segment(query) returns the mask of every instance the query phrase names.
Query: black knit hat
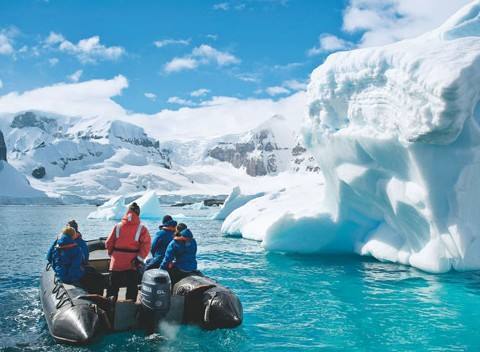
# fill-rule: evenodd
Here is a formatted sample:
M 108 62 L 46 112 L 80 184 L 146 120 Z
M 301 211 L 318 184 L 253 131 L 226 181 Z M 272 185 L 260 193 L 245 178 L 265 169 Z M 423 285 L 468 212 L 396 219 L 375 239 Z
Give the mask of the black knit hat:
M 68 226 L 73 228 L 77 233 L 78 231 L 78 225 L 76 221 L 74 220 L 70 220 L 67 224 Z
M 183 223 L 179 223 L 176 227 L 176 230 L 175 235 L 178 236 L 179 236 L 179 235 L 183 230 L 187 229 L 187 225 Z
M 139 217 L 140 213 L 140 208 L 136 202 L 131 203 L 128 210 L 133 212 L 137 214 Z
M 162 223 L 165 224 L 173 220 L 172 216 L 168 215 L 165 215 L 162 220 Z

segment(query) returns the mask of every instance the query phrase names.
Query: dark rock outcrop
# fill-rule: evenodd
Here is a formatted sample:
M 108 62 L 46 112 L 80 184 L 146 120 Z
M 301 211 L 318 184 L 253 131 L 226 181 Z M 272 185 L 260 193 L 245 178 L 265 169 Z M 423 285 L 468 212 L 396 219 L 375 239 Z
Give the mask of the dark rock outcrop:
M 304 146 L 298 143 L 292 150 L 292 167 L 293 171 L 298 172 L 302 170 L 307 172 L 320 173 L 320 168 L 316 162 L 314 157 L 310 154 Z
M 46 132 L 52 132 L 57 129 L 57 123 L 55 119 L 46 117 L 44 116 L 40 116 L 30 111 L 26 112 L 15 116 L 11 124 L 11 128 L 19 128 L 32 127 L 36 127 Z
M 42 166 L 35 168 L 32 172 L 32 176 L 38 179 L 42 179 L 46 175 L 46 171 L 44 167 Z
M 7 150 L 6 145 L 2 131 L 0 131 L 0 160 L 7 161 Z
M 280 148 L 275 142 L 274 134 L 269 130 L 265 129 L 259 131 L 252 136 L 248 142 L 242 143 L 219 143 L 207 152 L 208 156 L 223 162 L 228 162 L 237 168 L 245 167 L 247 174 L 251 176 L 263 176 L 269 174 L 274 174 L 278 172 L 277 157 L 275 152 L 289 148 Z

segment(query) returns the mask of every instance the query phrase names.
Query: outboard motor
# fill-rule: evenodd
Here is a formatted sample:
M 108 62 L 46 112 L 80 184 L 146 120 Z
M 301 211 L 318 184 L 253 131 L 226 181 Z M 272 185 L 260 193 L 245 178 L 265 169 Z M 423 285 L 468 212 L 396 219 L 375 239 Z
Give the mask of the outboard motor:
M 231 291 L 205 276 L 190 276 L 178 282 L 174 287 L 173 295 L 185 296 L 184 321 L 197 324 L 207 329 L 228 328 L 233 328 L 240 325 L 243 320 L 243 309 L 240 301 L 236 295 Z
M 140 317 L 140 323 L 146 328 L 148 333 L 153 333 L 157 326 L 159 320 L 165 317 L 170 308 L 171 290 L 171 284 L 168 272 L 160 269 L 152 269 L 144 272 L 142 280 L 141 291 L 141 303 L 142 307 Z

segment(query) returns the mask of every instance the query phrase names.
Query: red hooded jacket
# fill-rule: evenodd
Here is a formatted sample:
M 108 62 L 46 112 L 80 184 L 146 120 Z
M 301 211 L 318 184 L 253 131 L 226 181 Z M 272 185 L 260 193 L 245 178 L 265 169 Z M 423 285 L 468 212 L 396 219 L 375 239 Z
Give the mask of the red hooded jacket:
M 134 261 L 136 257 L 143 262 L 150 251 L 151 243 L 151 238 L 147 228 L 141 223 L 137 214 L 131 211 L 128 211 L 121 220 L 112 230 L 105 243 L 108 253 L 111 257 L 110 266 L 110 271 L 116 271 L 135 270 L 136 268 Z

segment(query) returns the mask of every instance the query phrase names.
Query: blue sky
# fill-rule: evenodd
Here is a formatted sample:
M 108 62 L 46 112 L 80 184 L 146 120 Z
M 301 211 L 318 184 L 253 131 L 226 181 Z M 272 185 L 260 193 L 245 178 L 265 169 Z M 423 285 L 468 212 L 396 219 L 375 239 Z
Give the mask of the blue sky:
M 233 1 L 229 2 L 207 1 L 23 1 L 5 1 L 0 1 L 0 29 L 11 38 L 15 53 L 11 55 L 0 55 L 0 78 L 4 84 L 0 94 L 13 90 L 21 91 L 69 80 L 87 80 L 95 78 L 109 78 L 122 73 L 129 81 L 129 87 L 117 100 L 128 109 L 143 112 L 152 112 L 174 105 L 166 102 L 172 97 L 183 99 L 188 104 L 212 96 L 256 97 L 269 96 L 279 97 L 299 88 L 314 68 L 323 61 L 325 54 L 309 56 L 307 52 L 318 43 L 319 34 L 326 32 L 336 34 L 341 30 L 342 14 L 346 2 L 341 0 L 307 1 Z M 45 43 L 51 32 L 59 35 L 74 47 L 79 41 L 98 36 L 101 47 L 118 49 L 117 54 L 85 58 L 75 49 L 59 49 L 61 42 L 49 45 Z M 176 58 L 194 60 L 196 68 L 167 71 L 166 65 Z M 214 55 L 227 55 L 218 61 Z M 81 70 L 77 77 L 67 77 Z M 144 94 L 149 92 L 150 100 Z
M 332 51 L 386 43 L 419 34 L 437 25 L 468 0 L 425 0 L 421 2 L 408 0 L 296 0 L 145 1 L 107 0 L 102 1 L 44 0 L 0 0 L 0 96 L 13 91 L 22 92 L 63 82 L 80 82 L 95 79 L 109 79 L 122 74 L 128 81 L 128 88 L 114 99 L 129 111 L 153 113 L 166 108 L 173 109 L 182 106 L 194 106 L 215 96 L 280 99 L 304 88 L 309 75 Z

